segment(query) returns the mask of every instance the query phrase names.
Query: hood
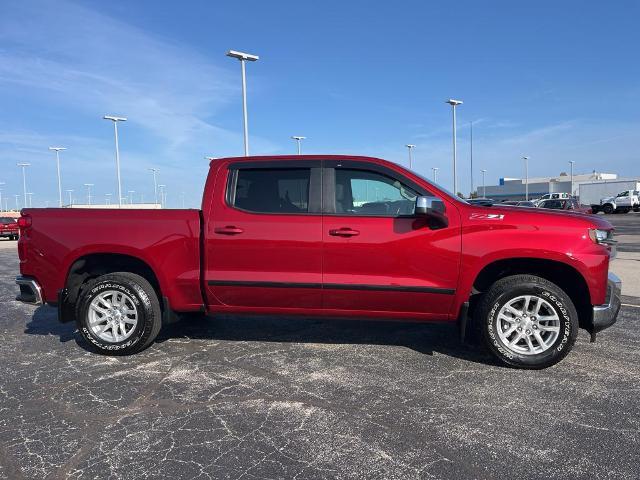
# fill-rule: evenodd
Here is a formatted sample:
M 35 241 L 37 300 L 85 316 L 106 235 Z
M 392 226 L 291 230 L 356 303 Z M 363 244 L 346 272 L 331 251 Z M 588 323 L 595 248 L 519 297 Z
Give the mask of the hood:
M 572 226 L 610 230 L 614 227 L 605 219 L 596 215 L 577 212 L 576 211 L 543 209 L 530 207 L 502 206 L 494 205 L 490 207 L 486 207 L 471 205 L 468 206 L 469 214 L 466 218 L 473 219 L 484 219 L 503 222 L 507 224 L 526 224 L 544 226 Z

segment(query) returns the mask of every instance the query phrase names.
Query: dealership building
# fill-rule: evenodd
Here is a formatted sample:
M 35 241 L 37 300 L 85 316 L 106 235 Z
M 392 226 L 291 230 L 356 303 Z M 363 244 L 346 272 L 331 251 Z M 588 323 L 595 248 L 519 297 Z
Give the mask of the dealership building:
M 584 174 L 574 174 L 573 179 L 573 192 L 571 192 L 571 176 L 564 172 L 557 176 L 553 177 L 530 177 L 526 183 L 524 179 L 518 178 L 499 178 L 499 185 L 486 185 L 486 190 L 485 197 L 494 199 L 499 201 L 510 200 L 524 200 L 526 193 L 525 185 L 528 184 L 528 191 L 529 199 L 535 199 L 549 193 L 571 193 L 576 196 L 578 192 L 578 185 L 582 183 L 589 183 L 604 180 L 614 180 L 618 178 L 618 174 L 608 173 L 603 173 L 595 172 Z M 483 188 L 481 185 L 478 189 L 478 195 L 483 196 Z

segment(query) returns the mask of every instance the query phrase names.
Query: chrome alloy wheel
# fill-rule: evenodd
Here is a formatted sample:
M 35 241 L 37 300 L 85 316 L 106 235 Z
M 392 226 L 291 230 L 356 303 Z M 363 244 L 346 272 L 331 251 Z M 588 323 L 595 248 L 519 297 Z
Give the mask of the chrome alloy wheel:
M 506 348 L 518 354 L 525 355 L 534 355 L 542 353 L 549 349 L 558 338 L 560 331 L 560 320 L 556 311 L 548 301 L 535 295 L 523 295 L 514 298 L 506 303 L 501 309 L 498 315 L 496 324 L 498 336 Z
M 133 334 L 138 322 L 138 312 L 132 298 L 120 291 L 114 290 L 107 290 L 94 298 L 91 302 L 88 311 L 88 326 L 94 335 L 107 342 L 114 343 L 120 342 L 125 340 Z

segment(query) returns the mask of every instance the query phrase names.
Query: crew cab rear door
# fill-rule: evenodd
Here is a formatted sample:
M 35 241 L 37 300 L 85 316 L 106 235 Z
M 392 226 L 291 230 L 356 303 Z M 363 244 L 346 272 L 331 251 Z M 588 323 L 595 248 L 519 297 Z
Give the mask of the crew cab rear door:
M 449 312 L 458 279 L 461 246 L 459 213 L 452 205 L 446 213 L 449 218 L 449 226 L 430 226 L 428 220 L 414 216 L 415 195 L 428 195 L 432 193 L 387 167 L 369 162 L 349 161 L 324 161 L 323 185 L 324 211 L 322 232 L 324 245 L 323 266 L 323 308 L 333 310 L 421 313 L 441 317 Z
M 279 308 L 321 308 L 322 263 L 321 168 L 320 161 L 279 160 L 275 161 L 238 161 L 229 163 L 226 168 L 222 167 L 216 177 L 210 219 L 206 220 L 204 275 L 207 300 L 210 306 L 228 306 L 252 309 Z

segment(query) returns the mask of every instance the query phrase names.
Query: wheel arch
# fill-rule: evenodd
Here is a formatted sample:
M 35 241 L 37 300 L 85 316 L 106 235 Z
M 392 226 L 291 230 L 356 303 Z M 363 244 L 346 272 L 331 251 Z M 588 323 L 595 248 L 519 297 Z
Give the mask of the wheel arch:
M 161 283 L 154 270 L 145 260 L 132 255 L 120 253 L 104 253 L 94 252 L 76 258 L 70 265 L 65 276 L 64 289 L 64 298 L 60 298 L 59 307 L 61 316 L 66 322 L 75 319 L 75 305 L 83 285 L 95 278 L 109 273 L 122 272 L 134 273 L 144 278 L 151 284 L 159 299 L 163 299 Z
M 590 290 L 584 276 L 574 267 L 566 263 L 557 260 L 538 258 L 521 257 L 495 260 L 489 263 L 480 270 L 474 279 L 471 294 L 472 298 L 487 291 L 491 285 L 502 278 L 513 275 L 526 274 L 538 276 L 552 282 L 565 291 L 575 305 L 580 321 L 580 327 L 587 327 L 591 319 L 592 311 Z M 471 302 L 472 307 L 474 302 Z

